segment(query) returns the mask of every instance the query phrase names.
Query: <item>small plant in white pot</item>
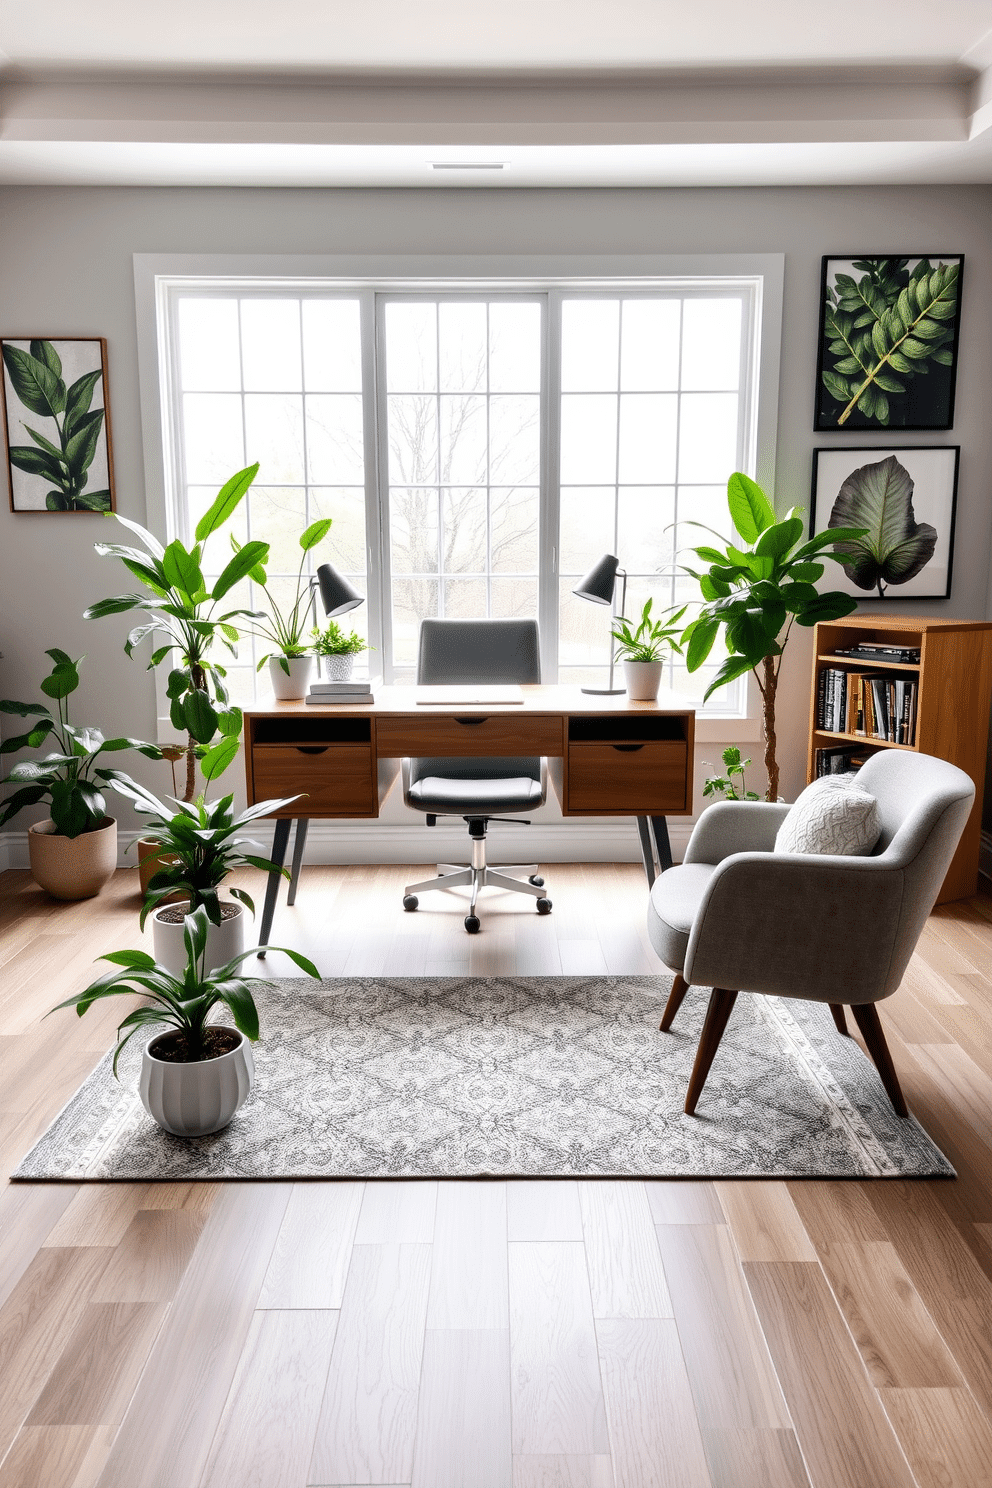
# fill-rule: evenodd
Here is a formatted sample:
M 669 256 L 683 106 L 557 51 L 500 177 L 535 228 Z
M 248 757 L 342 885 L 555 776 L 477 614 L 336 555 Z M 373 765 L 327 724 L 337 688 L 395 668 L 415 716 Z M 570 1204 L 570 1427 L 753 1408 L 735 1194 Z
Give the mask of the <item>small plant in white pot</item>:
M 34 720 L 28 732 L 2 741 L 0 754 L 39 748 L 48 741 L 58 747 L 39 761 L 20 761 L 2 783 L 19 787 L 0 806 L 0 828 L 27 806 L 48 802 L 51 817 L 28 828 L 29 859 L 34 880 L 54 897 L 71 901 L 95 896 L 110 878 L 117 867 L 117 823 L 108 815 L 102 787 L 121 778 L 120 772 L 97 764 L 102 755 L 133 749 L 156 761 L 162 757 L 158 746 L 128 737 L 106 739 L 98 729 L 75 727 L 69 720 L 68 698 L 79 688 L 79 662 L 57 647 L 47 651 L 54 664 L 49 675 L 40 682 L 41 691 L 56 705 L 54 714 L 46 704 L 0 700 L 0 712 Z
M 264 565 L 260 562 L 251 568 L 248 576 L 263 591 L 268 611 L 254 618 L 248 627 L 251 633 L 271 647 L 258 659 L 257 670 L 267 664 L 273 693 L 277 700 L 297 700 L 306 695 L 313 663 L 305 638 L 311 601 L 311 580 L 303 575 L 308 554 L 325 538 L 333 522 L 328 518 L 311 523 L 299 538 L 301 557 L 295 581 L 295 594 L 291 603 L 280 605 L 273 593 Z M 232 537 L 232 544 L 237 551 L 237 542 Z
M 678 638 L 682 630 L 678 623 L 685 614 L 685 607 L 656 620 L 651 617 L 653 602 L 650 597 L 643 606 L 639 623 L 634 629 L 631 622 L 623 616 L 617 617 L 612 636 L 617 643 L 616 658 L 623 660 L 627 694 L 633 700 L 651 701 L 657 697 L 667 651 L 682 653 Z
M 254 902 L 245 890 L 231 885 L 229 898 L 221 897 L 219 890 L 232 870 L 252 866 L 266 873 L 276 871 L 290 875 L 261 854 L 244 850 L 262 845 L 237 834 L 249 823 L 291 804 L 297 797 L 260 802 L 235 816 L 232 794 L 213 802 L 197 801 L 189 804 L 171 797 L 175 810 L 128 777 L 117 779 L 114 788 L 133 802 L 136 811 L 152 819 L 142 838 L 155 844 L 155 852 L 166 860 L 150 880 L 141 912 L 141 928 L 151 914 L 154 960 L 178 976 L 185 964 L 184 920 L 201 907 L 208 918 L 207 967 L 225 963 L 244 949 L 245 909 L 254 914 Z
M 262 979 L 240 976 L 240 965 L 252 951 L 244 951 L 213 971 L 205 969 L 208 922 L 205 906 L 186 918 L 184 926 L 184 966 L 176 975 L 145 952 L 134 950 L 113 951 L 102 957 L 116 968 L 52 1010 L 74 1006 L 80 1018 L 99 999 L 120 995 L 141 995 L 150 1000 L 127 1015 L 120 1024 L 112 1068 L 116 1077 L 121 1052 L 136 1033 L 151 1026 L 159 1029 L 143 1052 L 138 1091 L 145 1109 L 166 1131 L 181 1137 L 204 1136 L 226 1127 L 250 1093 L 255 1071 L 249 1043 L 259 1039 L 259 1017 L 252 990 L 267 983 Z M 319 971 L 305 956 L 285 948 L 278 948 L 308 975 L 319 979 Z M 227 1006 L 235 1027 L 206 1021 L 217 1005 Z
M 346 681 L 351 679 L 355 656 L 368 649 L 368 642 L 354 630 L 346 634 L 334 620 L 330 620 L 323 630 L 315 628 L 311 633 L 312 649 L 318 660 L 318 666 L 324 678 L 329 681 Z

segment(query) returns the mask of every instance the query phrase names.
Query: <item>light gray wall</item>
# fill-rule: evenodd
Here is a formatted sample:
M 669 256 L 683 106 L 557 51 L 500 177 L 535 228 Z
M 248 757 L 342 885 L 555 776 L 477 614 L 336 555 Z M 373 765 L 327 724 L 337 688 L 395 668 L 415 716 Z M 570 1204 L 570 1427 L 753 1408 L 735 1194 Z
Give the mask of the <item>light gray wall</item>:
M 921 612 L 984 618 L 989 594 L 992 346 L 992 243 L 989 232 L 992 187 L 615 191 L 381 191 L 29 188 L 0 189 L 0 333 L 8 336 L 102 334 L 109 340 L 109 382 L 119 512 L 145 520 L 132 265 L 134 252 L 301 253 L 580 253 L 785 252 L 786 270 L 776 498 L 780 507 L 808 503 L 812 448 L 844 439 L 812 433 L 820 259 L 823 253 L 965 253 L 963 312 L 955 428 L 947 434 L 900 436 L 907 442 L 962 445 L 952 600 L 918 608 Z M 0 694 L 10 697 L 35 697 L 50 644 L 87 655 L 76 713 L 82 721 L 149 738 L 155 733 L 152 677 L 121 652 L 125 620 L 81 621 L 86 603 L 124 587 L 120 566 L 94 556 L 92 544 L 111 524 L 98 516 L 11 515 L 0 493 L 0 652 Z M 804 780 L 811 644 L 808 634 L 796 631 L 783 668 L 779 731 L 784 795 L 791 796 Z M 720 745 L 709 744 L 696 752 L 716 761 Z M 896 444 L 895 435 L 858 441 Z

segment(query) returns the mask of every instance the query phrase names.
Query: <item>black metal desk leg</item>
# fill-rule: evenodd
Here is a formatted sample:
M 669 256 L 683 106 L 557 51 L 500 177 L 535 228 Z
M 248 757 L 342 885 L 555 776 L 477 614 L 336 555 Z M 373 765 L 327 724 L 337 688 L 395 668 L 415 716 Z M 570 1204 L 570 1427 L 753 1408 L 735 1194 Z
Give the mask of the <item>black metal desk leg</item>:
M 654 858 L 654 852 L 650 828 L 650 819 L 646 816 L 640 816 L 636 818 L 643 864 L 649 889 L 653 885 L 656 876 Z
M 291 907 L 295 901 L 309 823 L 309 818 L 298 818 L 297 822 L 290 881 L 286 904 Z
M 292 822 L 291 818 L 278 818 L 275 824 L 271 860 L 277 867 L 268 874 L 259 940 L 259 957 L 264 958 L 270 932 L 282 873 L 276 870 L 281 869 L 284 862 Z
M 650 818 L 657 849 L 657 854 L 661 872 L 665 872 L 673 866 L 673 862 L 667 820 L 664 816 L 654 816 Z

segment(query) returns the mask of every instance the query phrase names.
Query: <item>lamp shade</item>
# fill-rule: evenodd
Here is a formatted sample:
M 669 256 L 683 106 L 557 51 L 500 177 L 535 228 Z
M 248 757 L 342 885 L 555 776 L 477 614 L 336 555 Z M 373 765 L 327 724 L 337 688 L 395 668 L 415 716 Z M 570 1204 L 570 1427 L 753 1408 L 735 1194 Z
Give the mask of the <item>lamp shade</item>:
M 573 591 L 576 596 L 592 602 L 607 605 L 612 603 L 614 593 L 616 576 L 619 566 L 618 557 L 607 554 L 602 557 L 584 577 Z
M 332 616 L 343 613 L 356 607 L 363 603 L 363 597 L 330 564 L 324 564 L 317 567 L 316 575 L 323 607 L 327 616 Z

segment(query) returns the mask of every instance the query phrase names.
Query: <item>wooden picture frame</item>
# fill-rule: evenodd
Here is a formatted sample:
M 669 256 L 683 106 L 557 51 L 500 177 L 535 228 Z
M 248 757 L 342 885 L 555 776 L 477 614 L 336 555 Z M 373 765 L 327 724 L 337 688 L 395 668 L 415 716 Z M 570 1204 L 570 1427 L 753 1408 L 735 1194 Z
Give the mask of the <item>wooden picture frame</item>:
M 111 512 L 116 510 L 107 372 L 107 343 L 104 337 L 0 337 L 0 399 L 2 403 L 10 511 L 52 514 Z
M 833 526 L 868 527 L 868 536 L 852 549 L 851 564 L 828 563 L 824 584 L 865 601 L 915 601 L 950 598 L 951 591 L 960 446 L 860 447 L 837 445 L 814 450 L 810 520 L 810 536 Z M 902 531 L 896 544 L 892 540 L 893 511 L 899 509 Z
M 851 256 L 824 256 L 822 262 L 814 424 L 815 431 L 863 434 L 867 430 L 948 430 L 953 424 L 964 254 L 958 254 Z

